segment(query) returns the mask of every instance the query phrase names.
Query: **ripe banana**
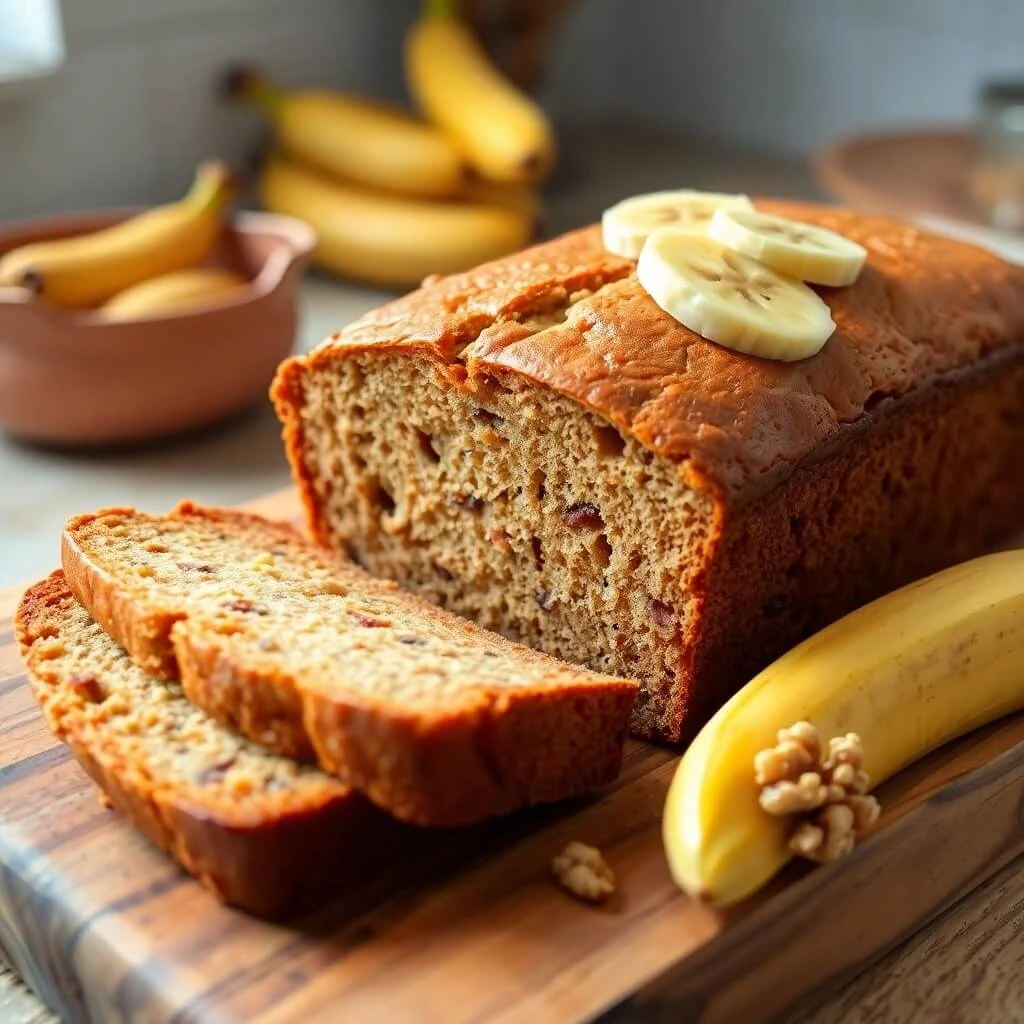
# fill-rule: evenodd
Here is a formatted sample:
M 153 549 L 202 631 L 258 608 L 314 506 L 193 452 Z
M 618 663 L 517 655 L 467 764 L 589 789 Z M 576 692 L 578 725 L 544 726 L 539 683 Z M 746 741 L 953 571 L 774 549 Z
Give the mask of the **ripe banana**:
M 448 134 L 472 168 L 485 178 L 504 183 L 533 183 L 545 177 L 553 166 L 555 154 L 554 132 L 542 110 L 497 70 L 471 32 L 451 13 L 451 2 L 431 0 L 425 15 L 414 24 L 406 38 L 405 57 L 407 84 L 417 104 L 427 117 Z
M 457 149 L 441 131 L 396 107 L 327 91 L 284 92 L 252 69 L 239 69 L 227 77 L 226 90 L 233 97 L 256 105 L 273 120 L 277 146 L 287 155 L 322 170 L 365 185 L 404 194 L 439 198 L 456 196 L 463 187 L 467 169 Z
M 771 816 L 760 808 L 753 769 L 755 754 L 774 745 L 777 731 L 807 719 L 824 738 L 855 732 L 863 739 L 865 769 L 875 785 L 955 737 L 1024 707 L 1024 550 L 1013 550 L 973 560 L 904 587 L 843 618 L 793 649 L 758 675 L 713 717 L 683 756 L 668 794 L 663 825 L 664 841 L 673 877 L 686 892 L 720 906 L 738 902 L 764 885 L 788 861 L 787 820 Z
M 516 210 L 539 221 L 542 211 L 541 198 L 536 190 L 527 186 L 502 184 L 474 177 L 467 181 L 460 193 L 460 197 L 471 202 Z
M 116 295 L 101 307 L 102 314 L 108 319 L 125 320 L 182 312 L 239 291 L 247 284 L 246 279 L 234 271 L 209 268 L 195 268 L 162 275 L 137 284 Z
M 779 272 L 808 282 L 835 287 L 850 285 L 857 279 L 865 262 L 867 253 L 864 247 L 828 229 L 778 216 L 764 214 L 752 209 L 719 209 L 714 214 L 707 231 L 709 237 L 742 254 L 757 260 Z
M 305 220 L 318 232 L 318 244 L 312 261 L 321 267 L 346 276 L 391 288 L 418 285 L 426 275 L 455 273 L 521 248 L 529 241 L 535 227 L 532 217 L 510 209 L 476 204 L 420 201 L 370 191 L 327 179 L 295 164 L 279 159 L 270 160 L 261 179 L 261 199 L 267 209 Z
M 705 235 L 712 217 L 718 209 L 754 209 L 751 202 L 746 195 L 714 193 L 686 190 L 676 190 L 643 194 L 625 199 L 605 210 L 602 216 L 603 245 L 611 252 L 629 259 L 637 259 L 649 235 L 656 229 L 668 227 Z
M 201 165 L 188 195 L 181 201 L 149 210 L 113 226 L 91 234 L 24 245 L 0 257 L 0 285 L 26 286 L 54 305 L 72 308 L 97 306 L 127 288 L 146 279 L 199 264 L 211 247 L 220 229 L 223 208 L 234 193 L 234 176 L 224 164 L 214 162 Z
M 817 353 L 836 329 L 828 305 L 804 283 L 777 273 L 759 262 L 729 250 L 708 237 L 664 227 L 650 235 L 637 262 L 637 280 L 663 310 L 702 337 L 732 349 L 765 358 L 787 361 L 802 359 Z

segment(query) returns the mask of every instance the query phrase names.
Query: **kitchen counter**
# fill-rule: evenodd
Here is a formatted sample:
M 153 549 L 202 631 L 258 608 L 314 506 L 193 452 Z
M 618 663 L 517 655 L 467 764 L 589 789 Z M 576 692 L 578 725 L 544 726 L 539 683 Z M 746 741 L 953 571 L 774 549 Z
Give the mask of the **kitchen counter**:
M 162 511 L 184 497 L 219 504 L 238 503 L 287 484 L 288 473 L 279 441 L 277 420 L 267 402 L 245 416 L 218 429 L 170 443 L 131 451 L 79 454 L 37 449 L 0 437 L 0 587 L 40 575 L 57 565 L 60 527 L 67 515 L 109 504 L 131 504 Z M 796 1018 L 807 1022 L 1020 1019 L 1015 995 L 1022 955 L 1020 907 L 1024 898 L 1024 866 L 1018 860 L 830 997 L 808 1016 Z M 815 196 L 815 187 L 807 167 L 784 160 L 725 152 L 711 147 L 666 139 L 651 131 L 606 126 L 564 133 L 564 162 L 549 194 L 549 234 L 595 219 L 606 205 L 627 194 L 660 188 L 686 186 L 789 196 Z M 306 350 L 331 332 L 387 298 L 385 292 L 310 275 L 301 288 L 302 321 L 296 350 Z M 14 1024 L 39 1024 L 56 1020 L 0 963 L 0 1020 Z
M 27 446 L 0 435 L 0 587 L 44 574 L 57 565 L 60 528 L 68 515 L 108 505 L 130 504 L 152 511 L 164 511 L 183 498 L 214 504 L 235 504 L 286 485 L 289 478 L 279 439 L 278 423 L 268 401 L 233 423 L 207 433 L 144 449 L 86 454 L 50 451 Z M 790 160 L 731 152 L 664 136 L 643 128 L 602 125 L 563 131 L 563 159 L 558 176 L 549 189 L 545 233 L 554 234 L 597 219 L 603 208 L 628 194 L 669 187 L 689 187 L 790 196 L 815 195 L 815 186 L 806 166 Z M 300 329 L 296 350 L 306 351 L 325 336 L 385 300 L 390 293 L 313 274 L 302 284 Z

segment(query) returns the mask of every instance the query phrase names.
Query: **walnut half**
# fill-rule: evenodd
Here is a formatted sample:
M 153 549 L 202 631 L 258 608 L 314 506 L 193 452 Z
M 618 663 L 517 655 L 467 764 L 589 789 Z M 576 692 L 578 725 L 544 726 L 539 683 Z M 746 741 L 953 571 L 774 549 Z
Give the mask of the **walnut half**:
M 863 747 L 859 735 L 852 733 L 831 739 L 825 752 L 816 728 L 808 722 L 800 722 L 778 732 L 776 745 L 757 754 L 754 760 L 755 781 L 761 788 L 759 803 L 767 813 L 778 816 L 793 816 L 796 823 L 788 845 L 794 854 L 821 863 L 832 861 L 849 853 L 857 842 L 877 821 L 881 809 L 876 798 L 866 794 L 871 780 L 863 769 Z
M 572 841 L 552 860 L 551 869 L 558 883 L 571 894 L 586 902 L 599 903 L 610 897 L 616 891 L 616 881 L 614 873 L 598 849 L 578 841 Z

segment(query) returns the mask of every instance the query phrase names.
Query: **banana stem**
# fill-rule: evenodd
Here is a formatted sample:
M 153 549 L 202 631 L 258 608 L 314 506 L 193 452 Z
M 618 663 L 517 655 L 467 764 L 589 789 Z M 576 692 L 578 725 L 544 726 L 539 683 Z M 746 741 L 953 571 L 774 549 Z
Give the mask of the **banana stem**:
M 456 0 L 425 0 L 424 9 L 425 16 L 431 18 L 443 18 L 448 19 L 457 17 Z
M 230 72 L 226 80 L 225 89 L 227 95 L 248 102 L 259 109 L 273 120 L 280 115 L 286 97 L 285 92 L 257 71 L 246 68 L 242 68 Z
M 226 204 L 236 189 L 236 178 L 228 166 L 217 160 L 201 165 L 188 195 L 188 201 L 201 211 L 215 210 Z
M 280 115 L 285 98 L 284 92 L 269 81 L 261 77 L 255 77 L 249 87 L 247 96 L 253 104 L 262 110 L 273 119 Z

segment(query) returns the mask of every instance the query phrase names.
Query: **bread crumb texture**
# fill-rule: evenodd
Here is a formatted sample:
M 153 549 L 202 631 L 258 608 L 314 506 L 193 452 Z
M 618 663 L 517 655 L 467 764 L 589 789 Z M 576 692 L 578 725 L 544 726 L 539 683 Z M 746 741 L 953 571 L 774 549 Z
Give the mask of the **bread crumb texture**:
M 638 736 L 682 740 L 755 672 L 804 637 L 877 595 L 982 551 L 1020 523 L 1024 484 L 1016 466 L 1024 439 L 1024 271 L 985 251 L 885 218 L 802 204 L 758 202 L 759 208 L 834 230 L 867 247 L 867 266 L 851 288 L 818 289 L 832 310 L 838 329 L 817 357 L 790 364 L 744 356 L 698 337 L 658 308 L 637 282 L 634 263 L 603 251 L 598 227 L 578 231 L 476 270 L 439 281 L 379 308 L 313 352 L 284 363 L 273 389 L 289 454 L 315 536 L 371 570 L 515 640 L 605 673 L 633 676 L 643 683 L 632 723 Z
M 286 526 L 251 517 L 185 506 L 169 518 L 118 509 L 75 518 L 66 531 L 78 550 L 140 608 L 162 610 L 181 619 L 181 632 L 193 627 L 215 634 L 223 652 L 236 652 L 250 664 L 271 665 L 314 688 L 343 688 L 378 703 L 393 702 L 405 712 L 442 711 L 446 706 L 501 691 L 600 685 L 631 688 L 627 683 L 566 666 L 545 655 L 512 644 L 399 589 L 392 581 L 378 579 L 310 544 Z
M 178 683 L 156 679 L 139 670 L 124 650 L 112 642 L 73 597 L 59 573 L 30 590 L 23 602 L 18 635 L 35 694 L 55 735 L 88 749 L 101 766 L 127 778 L 129 786 L 212 815 L 226 825 L 246 826 L 347 797 L 350 791 L 337 780 L 315 769 L 275 755 L 222 727 L 186 700 Z

